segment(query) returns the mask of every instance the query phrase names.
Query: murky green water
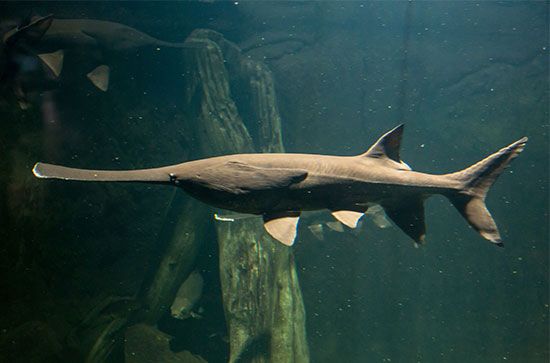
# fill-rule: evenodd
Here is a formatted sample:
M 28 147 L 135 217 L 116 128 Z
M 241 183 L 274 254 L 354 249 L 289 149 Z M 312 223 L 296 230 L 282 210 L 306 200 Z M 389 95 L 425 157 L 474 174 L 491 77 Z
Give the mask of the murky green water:
M 0 257 L 1 275 L 0 362 L 198 362 L 202 361 L 315 362 L 548 362 L 548 301 L 548 64 L 548 2 L 199 2 L 7 2 L 0 5 L 1 56 L 0 139 Z M 281 151 L 341 155 L 361 155 L 383 132 L 405 122 L 401 158 L 416 171 L 438 174 L 461 170 L 525 135 L 530 138 L 524 152 L 503 172 L 485 200 L 500 230 L 505 248 L 495 247 L 472 230 L 446 198 L 435 196 L 426 201 L 427 244 L 418 249 L 398 227 L 381 228 L 366 217 L 358 229 L 333 230 L 329 213 L 303 218 L 291 253 L 265 235 L 258 218 L 226 222 L 214 220 L 216 210 L 194 202 L 180 190 L 160 185 L 79 183 L 36 179 L 30 170 L 37 161 L 83 168 L 134 169 L 168 165 L 205 157 L 245 151 Z M 175 314 L 170 308 L 180 286 L 193 270 L 203 282 L 184 289 Z M 96 19 L 110 23 L 69 23 L 66 19 Z M 323 224 L 322 240 L 309 226 Z M 69 38 L 57 38 L 55 30 L 69 32 Z

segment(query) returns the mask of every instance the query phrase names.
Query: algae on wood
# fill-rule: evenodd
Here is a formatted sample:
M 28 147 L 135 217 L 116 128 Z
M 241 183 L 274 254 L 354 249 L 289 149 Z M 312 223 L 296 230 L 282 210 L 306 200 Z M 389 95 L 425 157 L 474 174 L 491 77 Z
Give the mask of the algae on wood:
M 221 291 L 229 333 L 230 347 L 230 362 L 242 361 L 265 362 L 308 362 L 309 358 L 305 329 L 305 313 L 294 262 L 292 249 L 282 245 L 265 234 L 260 217 L 232 223 L 215 223 L 218 236 Z M 206 30 L 197 30 L 186 40 L 187 48 L 182 51 L 185 67 L 186 85 L 183 96 L 184 120 L 194 120 L 185 128 L 192 131 L 197 157 L 258 151 L 267 152 L 283 152 L 280 122 L 271 75 L 264 65 L 242 57 L 238 48 L 217 33 Z M 131 322 L 141 322 L 151 325 L 156 324 L 163 314 L 167 312 L 180 284 L 192 271 L 199 248 L 205 237 L 205 229 L 213 220 L 207 207 L 178 192 L 174 199 L 160 235 L 161 241 L 167 241 L 165 250 L 148 281 L 144 283 L 138 297 L 139 310 L 116 316 L 102 323 L 103 327 L 97 336 L 88 355 L 88 361 L 99 361 L 113 350 L 112 342 Z
M 242 361 L 265 362 L 308 362 L 309 358 L 305 330 L 305 314 L 292 251 L 267 236 L 258 218 L 230 223 L 217 223 L 221 285 L 230 342 L 230 362 Z M 238 49 L 213 31 L 199 30 L 192 33 L 187 42 L 192 48 L 188 57 L 186 75 L 189 81 L 184 98 L 189 102 L 190 118 L 198 120 L 198 144 L 204 154 L 209 155 L 250 152 L 254 149 L 252 139 L 242 120 L 231 94 L 230 79 L 224 62 L 233 69 L 242 69 L 241 78 L 248 81 L 251 102 L 248 106 L 250 119 L 261 124 L 258 134 L 258 142 L 262 151 L 283 151 L 280 129 L 280 121 L 276 107 L 273 85 L 269 72 L 261 64 L 241 59 Z
M 144 306 L 141 319 L 149 324 L 155 324 L 158 320 L 170 307 L 180 285 L 192 271 L 201 243 L 204 242 L 206 222 L 210 219 L 210 214 L 207 208 L 189 197 L 184 196 L 183 206 L 178 202 L 181 198 L 176 195 L 170 208 L 179 215 L 174 222 L 170 217 L 163 229 L 160 236 L 168 239 L 168 243 L 151 283 L 144 288 L 142 302 Z

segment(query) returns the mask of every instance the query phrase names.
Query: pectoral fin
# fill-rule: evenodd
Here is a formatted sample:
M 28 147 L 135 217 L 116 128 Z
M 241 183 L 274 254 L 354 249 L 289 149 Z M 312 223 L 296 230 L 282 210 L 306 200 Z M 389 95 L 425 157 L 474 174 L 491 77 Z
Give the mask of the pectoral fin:
M 100 65 L 86 75 L 88 79 L 92 82 L 93 85 L 105 93 L 109 87 L 110 69 L 107 65 Z
M 397 206 L 384 206 L 387 216 L 401 229 L 417 243 L 422 244 L 424 241 L 426 232 L 423 199 L 417 199 L 409 200 Z
M 295 240 L 297 233 L 297 226 L 300 214 L 299 212 L 286 212 L 282 213 L 269 215 L 269 214 L 264 215 L 264 227 L 269 234 L 275 239 L 288 246 L 292 246 Z
M 331 213 L 334 217 L 335 218 L 343 224 L 351 228 L 356 228 L 361 217 L 363 217 L 364 213 L 360 212 L 344 210 L 340 210 L 338 211 L 332 211 Z
M 64 50 L 59 50 L 51 53 L 45 53 L 37 55 L 41 60 L 52 72 L 57 79 L 62 71 L 64 56 Z

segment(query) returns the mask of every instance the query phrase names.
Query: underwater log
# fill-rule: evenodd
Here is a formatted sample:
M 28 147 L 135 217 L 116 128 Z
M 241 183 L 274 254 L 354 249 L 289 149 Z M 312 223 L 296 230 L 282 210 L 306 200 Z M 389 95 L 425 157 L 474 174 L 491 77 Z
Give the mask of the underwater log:
M 156 324 L 158 320 L 169 308 L 180 285 L 189 275 L 192 271 L 200 246 L 204 239 L 206 226 L 205 222 L 209 217 L 208 209 L 193 199 L 178 194 L 174 199 L 170 208 L 172 213 L 176 213 L 177 217 L 169 219 L 160 235 L 161 239 L 166 238 L 168 242 L 162 258 L 150 283 L 142 289 L 142 303 L 144 307 L 141 313 L 141 319 L 150 324 Z M 179 200 L 184 199 L 183 205 Z M 170 225 L 174 219 L 174 225 Z
M 309 362 L 309 356 L 305 328 L 305 312 L 292 250 L 275 242 L 264 233 L 260 221 L 242 220 L 229 223 L 216 223 L 216 229 L 218 234 L 220 273 L 223 300 L 230 341 L 230 362 L 246 361 L 257 362 Z M 282 152 L 283 148 L 279 115 L 277 109 L 272 77 L 265 66 L 241 56 L 239 49 L 216 32 L 208 30 L 195 30 L 188 39 L 192 51 L 185 64 L 189 67 L 186 72 L 190 79 L 186 89 L 187 109 L 196 112 L 188 118 L 197 120 L 198 135 L 204 135 L 198 142 L 204 155 L 251 152 L 255 142 L 261 151 Z M 249 103 L 237 105 L 232 93 L 244 92 Z M 248 125 L 259 122 L 260 126 L 253 139 L 245 120 L 251 120 Z M 247 110 L 247 114 L 239 114 L 240 109 Z

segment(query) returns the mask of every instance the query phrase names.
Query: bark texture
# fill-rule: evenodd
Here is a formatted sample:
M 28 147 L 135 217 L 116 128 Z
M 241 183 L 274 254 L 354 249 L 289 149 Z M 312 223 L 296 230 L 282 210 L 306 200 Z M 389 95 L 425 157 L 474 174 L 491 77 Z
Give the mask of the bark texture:
M 230 342 L 230 362 L 244 361 L 263 362 L 308 362 L 309 358 L 305 330 L 305 314 L 292 251 L 266 236 L 259 218 L 229 223 L 217 222 L 221 284 Z M 206 30 L 196 30 L 186 42 L 193 45 L 187 72 L 191 79 L 186 90 L 186 100 L 195 114 L 188 118 L 198 120 L 199 135 L 198 140 L 201 149 L 205 155 L 211 155 L 249 152 L 255 150 L 253 139 L 243 120 L 247 120 L 249 125 L 256 125 L 256 143 L 261 151 L 283 151 L 279 118 L 271 75 L 262 64 L 242 58 L 238 49 L 215 32 Z M 229 77 L 227 69 L 238 70 L 235 77 Z M 240 94 L 235 98 L 243 101 L 238 106 L 235 102 L 232 93 Z M 241 116 L 238 111 L 239 106 L 247 112 Z

